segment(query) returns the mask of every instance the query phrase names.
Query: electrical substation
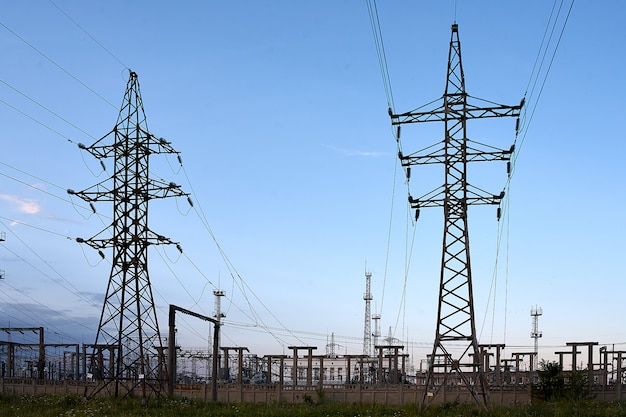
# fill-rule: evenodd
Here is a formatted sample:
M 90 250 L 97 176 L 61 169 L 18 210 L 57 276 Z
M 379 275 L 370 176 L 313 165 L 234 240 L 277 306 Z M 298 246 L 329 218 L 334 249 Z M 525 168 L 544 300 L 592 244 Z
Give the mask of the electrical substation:
M 325 346 L 291 345 L 281 353 L 256 355 L 252 346 L 227 346 L 220 336 L 226 314 L 220 304 L 226 292 L 220 289 L 213 290 L 215 310 L 212 317 L 170 304 L 167 330 L 158 323 L 149 271 L 148 250 L 153 245 L 173 245 L 182 252 L 181 244 L 152 230 L 148 223 L 148 206 L 155 200 L 172 197 L 190 198 L 180 185 L 150 176 L 150 159 L 166 154 L 181 158 L 170 142 L 149 132 L 137 73 L 131 71 L 115 128 L 91 145 L 78 145 L 81 150 L 100 160 L 113 158 L 112 176 L 83 191 L 67 190 L 95 208 L 95 203 L 113 203 L 113 221 L 93 237 L 75 239 L 105 257 L 105 249 L 112 252 L 110 273 L 100 319 L 93 344 L 47 344 L 44 327 L 0 327 L 1 394 L 75 394 L 89 398 L 100 395 L 147 398 L 165 396 L 227 402 L 301 402 L 322 392 L 328 399 L 347 403 L 428 404 L 456 401 L 473 402 L 482 406 L 530 402 L 532 383 L 536 383 L 539 366 L 539 320 L 544 310 L 537 306 L 530 308 L 532 351 L 513 351 L 503 343 L 480 344 L 476 328 L 468 223 L 468 207 L 478 205 L 494 206 L 499 221 L 504 190 L 485 191 L 469 177 L 467 167 L 473 163 L 501 162 L 509 175 L 515 140 L 503 148 L 469 139 L 472 123 L 476 119 L 510 119 L 514 138 L 525 99 L 515 98 L 515 105 L 504 105 L 470 96 L 466 91 L 458 24 L 452 24 L 445 91 L 439 103 L 431 103 L 409 112 L 398 112 L 390 105 L 388 111 L 397 146 L 397 154 L 410 190 L 408 200 L 416 222 L 422 209 L 442 208 L 444 218 L 436 327 L 431 353 L 423 358 L 412 358 L 407 344 L 391 335 L 383 339 L 380 328 L 381 314 L 372 310 L 372 272 L 365 270 L 364 312 L 362 354 L 341 354 L 333 334 Z M 566 342 L 568 349 L 554 352 L 565 372 L 583 371 L 589 389 L 600 400 L 623 400 L 622 386 L 626 382 L 625 353 L 591 341 Z M 177 315 L 183 314 L 208 327 L 206 348 L 185 348 L 177 342 Z M 411 188 L 411 179 L 419 175 L 419 165 L 443 166 L 443 185 L 431 190 Z M 412 130 L 425 123 L 442 124 L 442 140 L 417 146 Z M 13 341 L 18 334 L 28 342 Z M 0 231 L 0 243 L 6 239 Z

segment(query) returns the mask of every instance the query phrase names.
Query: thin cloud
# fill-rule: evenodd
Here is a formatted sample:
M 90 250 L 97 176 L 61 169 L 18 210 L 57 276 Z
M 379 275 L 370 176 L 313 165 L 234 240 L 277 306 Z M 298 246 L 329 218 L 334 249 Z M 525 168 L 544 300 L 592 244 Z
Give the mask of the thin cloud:
M 342 154 L 346 156 L 350 156 L 373 157 L 379 157 L 387 154 L 384 152 L 370 151 L 354 150 L 339 148 L 332 145 L 324 145 L 328 148 L 334 151 Z
M 36 214 L 41 211 L 41 207 L 36 201 L 28 199 L 24 199 L 13 195 L 0 194 L 0 199 L 13 203 L 17 208 L 20 212 L 28 214 Z

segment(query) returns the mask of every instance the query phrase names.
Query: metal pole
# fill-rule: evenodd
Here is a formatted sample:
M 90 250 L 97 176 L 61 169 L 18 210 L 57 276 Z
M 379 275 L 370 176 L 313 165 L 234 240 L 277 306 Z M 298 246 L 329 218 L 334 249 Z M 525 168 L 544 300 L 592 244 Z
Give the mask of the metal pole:
M 176 370 L 176 362 L 175 339 L 175 313 L 176 307 L 170 304 L 169 313 L 169 324 L 168 347 L 168 396 L 173 397 L 174 393 L 174 389 Z
M 218 358 L 219 354 L 218 350 L 219 342 L 219 330 L 220 326 L 219 321 L 215 321 L 214 324 L 213 350 L 212 375 L 212 399 L 215 403 L 217 400 L 217 388 L 218 366 Z

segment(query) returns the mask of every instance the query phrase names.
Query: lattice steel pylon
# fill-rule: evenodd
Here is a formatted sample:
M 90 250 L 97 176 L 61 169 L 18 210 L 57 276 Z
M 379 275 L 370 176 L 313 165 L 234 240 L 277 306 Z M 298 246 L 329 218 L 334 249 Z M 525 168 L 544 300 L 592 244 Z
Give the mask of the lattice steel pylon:
M 426 407 L 449 385 L 465 384 L 475 402 L 485 406 L 489 405 L 489 393 L 485 373 L 481 365 L 475 325 L 467 218 L 468 205 L 492 204 L 497 206 L 504 194 L 493 195 L 469 184 L 467 180 L 466 170 L 468 162 L 509 160 L 514 149 L 504 150 L 474 142 L 467 137 L 467 121 L 472 119 L 513 116 L 518 118 L 523 102 L 516 106 L 507 106 L 484 101 L 485 106 L 475 105 L 468 102 L 468 98 L 475 99 L 466 93 L 457 23 L 453 23 L 448 60 L 447 81 L 442 105 L 428 111 L 412 111 L 395 115 L 390 109 L 392 125 L 397 127 L 397 140 L 400 141 L 400 124 L 440 121 L 445 124 L 445 139 L 439 143 L 407 155 L 400 150 L 399 157 L 410 180 L 411 165 L 443 164 L 445 172 L 445 183 L 419 198 L 409 197 L 409 201 L 418 218 L 420 208 L 431 207 L 444 207 L 444 226 L 436 334 L 432 354 L 429 359 L 428 373 L 422 403 Z
M 112 265 L 95 344 L 91 346 L 89 370 L 94 379 L 101 381 L 96 392 L 106 388 L 115 395 L 133 395 L 139 388 L 144 399 L 153 394 L 160 394 L 167 378 L 162 344 L 148 271 L 148 249 L 149 245 L 174 244 L 169 238 L 152 232 L 148 226 L 148 204 L 151 199 L 186 195 L 177 184 L 149 178 L 149 156 L 156 154 L 178 154 L 164 138 L 157 138 L 148 131 L 137 75 L 131 71 L 117 122 L 113 130 L 90 146 L 78 145 L 98 159 L 114 158 L 114 171 L 111 177 L 81 192 L 67 191 L 90 203 L 106 201 L 113 202 L 113 223 L 89 239 L 76 238 L 78 242 L 86 244 L 96 249 L 104 258 L 103 249 L 113 248 Z M 113 144 L 104 143 L 113 138 Z
M 366 358 L 371 356 L 372 339 L 371 324 L 371 301 L 373 298 L 371 291 L 371 281 L 372 273 L 368 271 L 365 272 L 366 282 L 366 291 L 363 295 L 363 299 L 365 300 L 365 309 L 364 326 L 363 349 L 363 354 Z

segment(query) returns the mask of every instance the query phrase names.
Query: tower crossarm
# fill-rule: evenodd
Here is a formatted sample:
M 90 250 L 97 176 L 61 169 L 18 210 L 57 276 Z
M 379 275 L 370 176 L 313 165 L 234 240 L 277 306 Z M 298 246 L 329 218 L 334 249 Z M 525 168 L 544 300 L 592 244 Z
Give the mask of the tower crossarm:
M 150 154 L 174 154 L 180 157 L 180 152 L 176 151 L 170 144 L 172 143 L 161 137 L 158 137 L 142 128 L 138 128 L 133 134 L 142 137 L 141 143 L 130 144 L 127 150 L 132 152 L 134 146 L 143 153 L 147 152 Z M 91 145 L 87 146 L 81 143 L 78 144 L 79 149 L 86 151 L 98 159 L 104 159 L 114 157 L 116 150 L 119 150 L 119 143 L 105 144 L 101 144 L 107 139 L 112 136 L 121 135 L 126 135 L 118 124 L 114 129 Z
M 99 238 L 98 236 L 105 233 L 105 231 L 111 229 L 108 227 L 91 238 L 87 239 L 79 237 L 75 240 L 79 243 L 83 243 L 97 250 L 113 247 L 117 244 L 120 244 L 119 239 L 113 237 L 109 238 Z M 169 244 L 176 245 L 180 252 L 183 252 L 179 242 L 175 242 L 165 236 L 160 235 L 149 230 L 147 236 L 143 238 L 146 246 L 155 245 L 160 245 Z
M 397 154 L 401 162 L 402 166 L 407 167 L 412 165 L 443 164 L 446 160 L 445 148 L 441 147 L 440 149 L 422 154 L 419 151 L 405 156 L 401 151 Z M 491 150 L 481 150 L 477 148 L 468 147 L 466 151 L 466 162 L 479 162 L 502 161 L 507 161 L 511 159 L 511 156 L 514 151 L 514 145 L 509 150 L 497 149 L 495 148 Z
M 190 195 L 182 190 L 181 186 L 172 182 L 168 183 L 162 180 L 148 179 L 145 190 L 140 190 L 135 193 L 138 200 L 144 199 L 147 200 L 156 198 L 177 197 L 185 197 Z M 68 194 L 75 195 L 83 200 L 87 202 L 111 202 L 115 201 L 115 197 L 120 194 L 122 184 L 116 188 L 109 188 L 106 184 L 112 181 L 109 179 L 81 191 L 75 191 L 71 189 L 67 190 Z M 143 193 L 143 196 L 138 195 Z
M 415 209 L 433 207 L 444 207 L 447 201 L 445 187 L 441 186 L 436 189 L 418 198 L 409 195 L 409 201 L 411 208 Z M 490 194 L 483 190 L 468 185 L 468 189 L 466 191 L 466 196 L 464 199 L 463 204 L 467 206 L 474 205 L 498 205 L 504 196 L 504 190 L 498 195 Z
M 451 106 L 441 106 L 430 111 L 412 111 L 396 114 L 390 113 L 391 121 L 392 125 L 395 126 L 403 124 L 425 122 L 436 122 L 447 121 L 457 119 L 465 119 L 463 120 L 490 118 L 509 117 L 518 117 L 524 104 L 524 100 L 522 100 L 519 105 L 512 106 L 506 105 L 478 106 L 470 104 L 466 104 L 462 110 L 456 109 Z

